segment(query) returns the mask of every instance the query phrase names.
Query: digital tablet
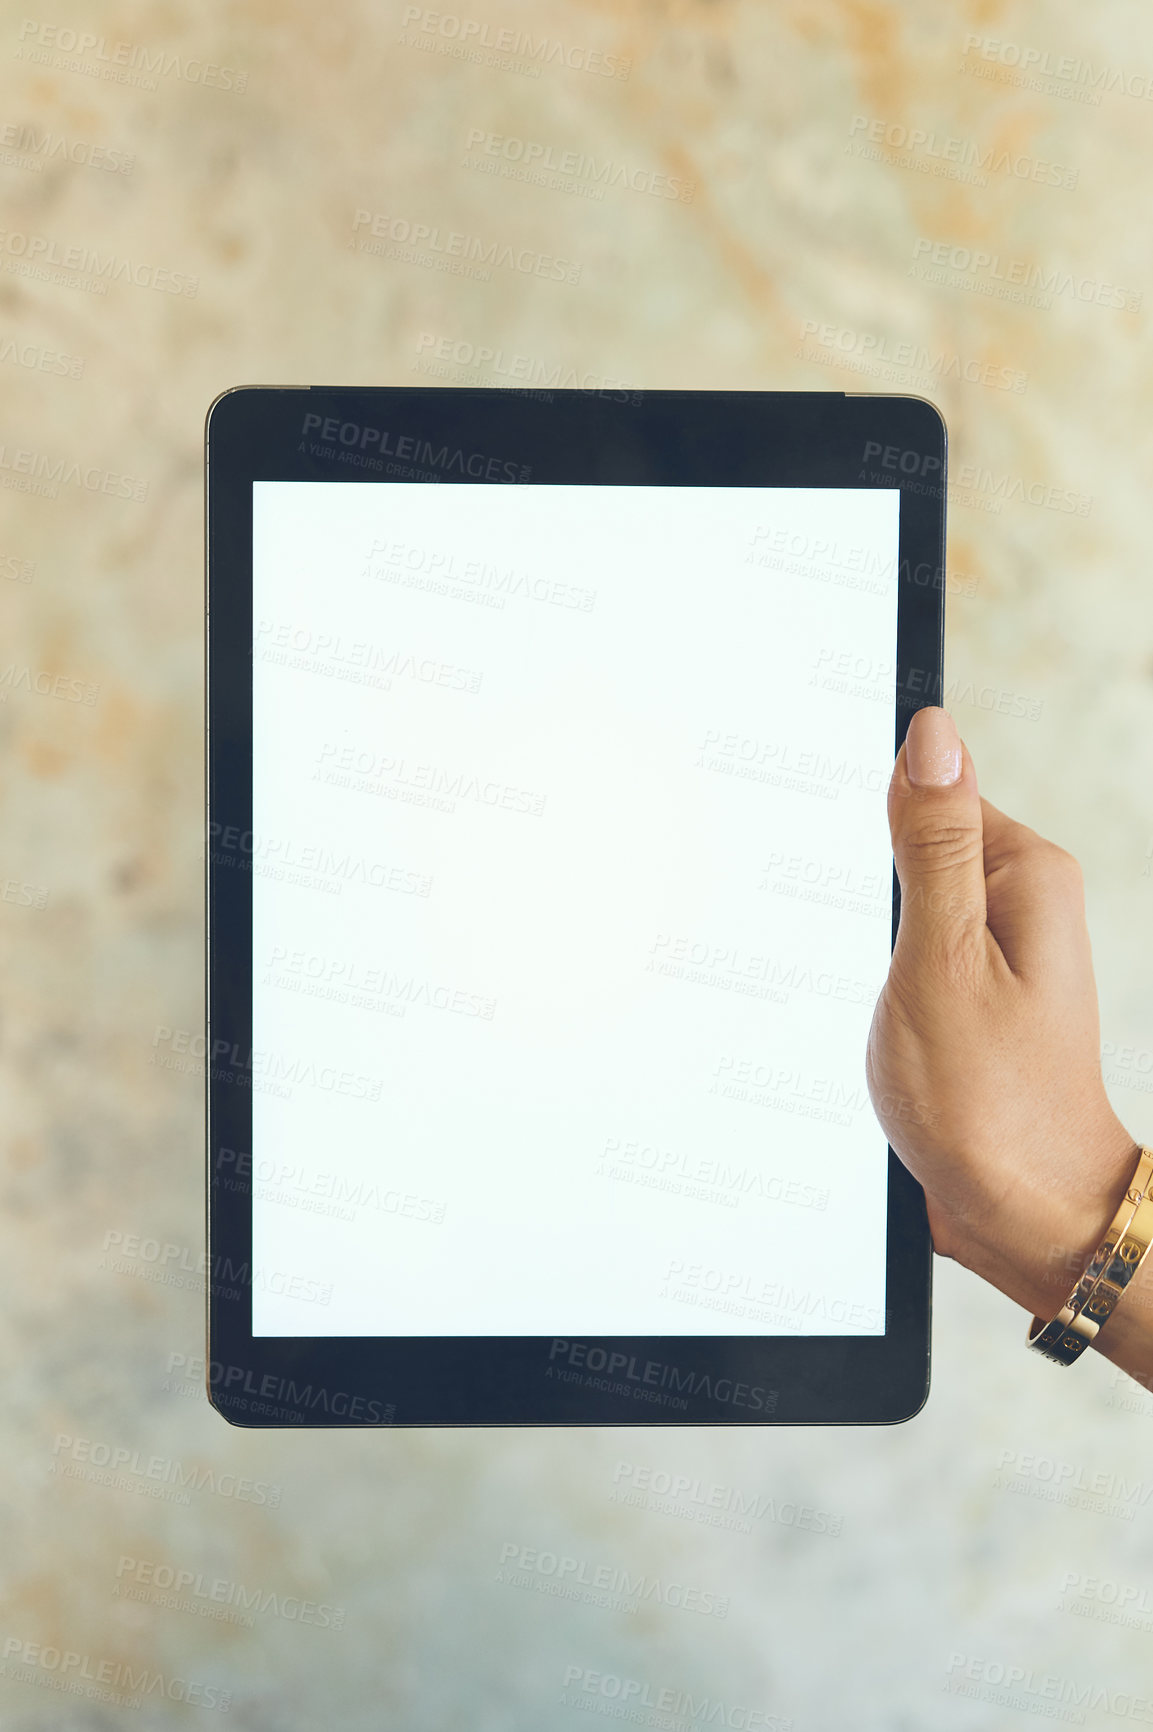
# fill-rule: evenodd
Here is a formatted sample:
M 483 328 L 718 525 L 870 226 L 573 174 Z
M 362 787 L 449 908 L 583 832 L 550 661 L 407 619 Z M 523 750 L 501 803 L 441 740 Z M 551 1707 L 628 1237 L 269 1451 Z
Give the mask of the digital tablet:
M 865 1087 L 866 1034 L 888 967 L 899 907 L 885 807 L 894 754 L 916 708 L 941 701 L 946 433 L 938 410 L 920 398 L 815 393 L 240 386 L 217 397 L 207 415 L 208 741 L 207 886 L 208 1396 L 226 1419 L 244 1426 L 846 1424 L 907 1420 L 928 1394 L 931 1247 L 922 1191 L 888 1147 Z

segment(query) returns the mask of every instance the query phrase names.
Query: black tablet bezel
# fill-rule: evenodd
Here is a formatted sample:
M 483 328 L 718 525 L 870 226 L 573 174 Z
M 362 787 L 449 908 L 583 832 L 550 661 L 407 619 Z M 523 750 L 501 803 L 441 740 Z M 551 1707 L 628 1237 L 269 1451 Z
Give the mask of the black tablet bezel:
M 213 844 L 229 825 L 252 831 L 252 483 L 259 480 L 425 480 L 430 483 L 890 487 L 901 491 L 895 752 L 917 707 L 942 701 L 946 460 L 946 430 L 939 411 L 925 399 L 836 393 L 247 386 L 218 395 L 206 417 L 207 693 L 207 1025 L 205 1055 L 208 1155 L 208 1397 L 228 1421 L 243 1426 L 421 1425 L 892 1424 L 916 1415 L 929 1393 L 931 1246 L 923 1191 L 889 1149 L 886 1333 L 882 1336 L 589 1338 L 558 1349 L 553 1338 L 256 1337 L 251 1332 L 251 1181 L 223 1152 L 251 1150 L 251 871 Z M 899 886 L 893 873 L 893 936 L 899 919 Z

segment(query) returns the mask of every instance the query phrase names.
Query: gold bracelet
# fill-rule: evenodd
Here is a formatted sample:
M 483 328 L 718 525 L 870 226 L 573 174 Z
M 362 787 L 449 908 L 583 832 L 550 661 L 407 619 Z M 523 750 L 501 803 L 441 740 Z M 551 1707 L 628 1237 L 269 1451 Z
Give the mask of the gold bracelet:
M 1064 1306 L 1048 1324 L 1035 1315 L 1027 1337 L 1028 1345 L 1059 1365 L 1071 1365 L 1089 1345 L 1112 1312 L 1153 1242 L 1153 1149 L 1141 1145 L 1140 1158 L 1132 1180 L 1102 1242 Z
M 1087 1309 L 1087 1304 L 1123 1236 L 1129 1229 L 1153 1176 L 1153 1149 L 1142 1146 L 1138 1164 L 1126 1193 L 1102 1242 L 1065 1305 L 1054 1322 L 1067 1326 Z M 1089 1332 L 1089 1339 L 1096 1333 L 1095 1329 Z

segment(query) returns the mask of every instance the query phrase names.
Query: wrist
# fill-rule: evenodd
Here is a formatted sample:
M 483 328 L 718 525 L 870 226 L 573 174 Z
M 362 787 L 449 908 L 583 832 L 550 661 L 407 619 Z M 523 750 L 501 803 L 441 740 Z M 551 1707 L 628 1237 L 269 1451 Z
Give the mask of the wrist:
M 1100 1245 L 1125 1196 L 1140 1155 L 1140 1147 L 1117 1120 L 1094 1139 L 1096 1153 L 1093 1174 L 1076 1198 L 1060 1197 L 1034 1198 L 1031 1211 L 1022 1208 L 1020 1198 L 1012 1210 L 998 1210 L 996 1233 L 975 1236 L 959 1259 L 1044 1322 L 1059 1314 Z M 1153 1388 L 1153 1252 L 1144 1261 L 1091 1344 L 1102 1355 L 1146 1385 Z
M 1140 1146 L 1110 1110 L 1109 1115 L 1084 1142 L 1093 1149 L 1093 1165 L 1072 1195 L 1050 1188 L 1043 1177 L 1030 1184 L 1023 1172 L 1003 1198 L 950 1244 L 946 1252 L 1033 1314 L 1048 1320 L 1059 1312 L 1098 1249 L 1127 1191 L 1140 1155 Z

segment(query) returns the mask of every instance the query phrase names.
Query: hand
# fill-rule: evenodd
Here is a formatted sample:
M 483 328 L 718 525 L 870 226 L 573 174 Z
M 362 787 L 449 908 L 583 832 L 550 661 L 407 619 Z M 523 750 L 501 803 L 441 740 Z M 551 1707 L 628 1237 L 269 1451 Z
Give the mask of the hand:
M 980 798 L 973 763 L 945 709 L 929 707 L 915 714 L 894 766 L 887 809 L 903 906 L 890 971 L 873 1016 L 865 1065 L 874 1108 L 894 1150 L 924 1188 L 935 1250 L 965 1265 L 1046 1321 L 1060 1309 L 1103 1236 L 1132 1176 L 1140 1149 L 1108 1102 L 1101 1072 L 1098 1009 L 1080 868 L 1073 856 Z M 1153 1375 L 1152 1254 L 1100 1333 L 1100 1350 L 1136 1374 Z

